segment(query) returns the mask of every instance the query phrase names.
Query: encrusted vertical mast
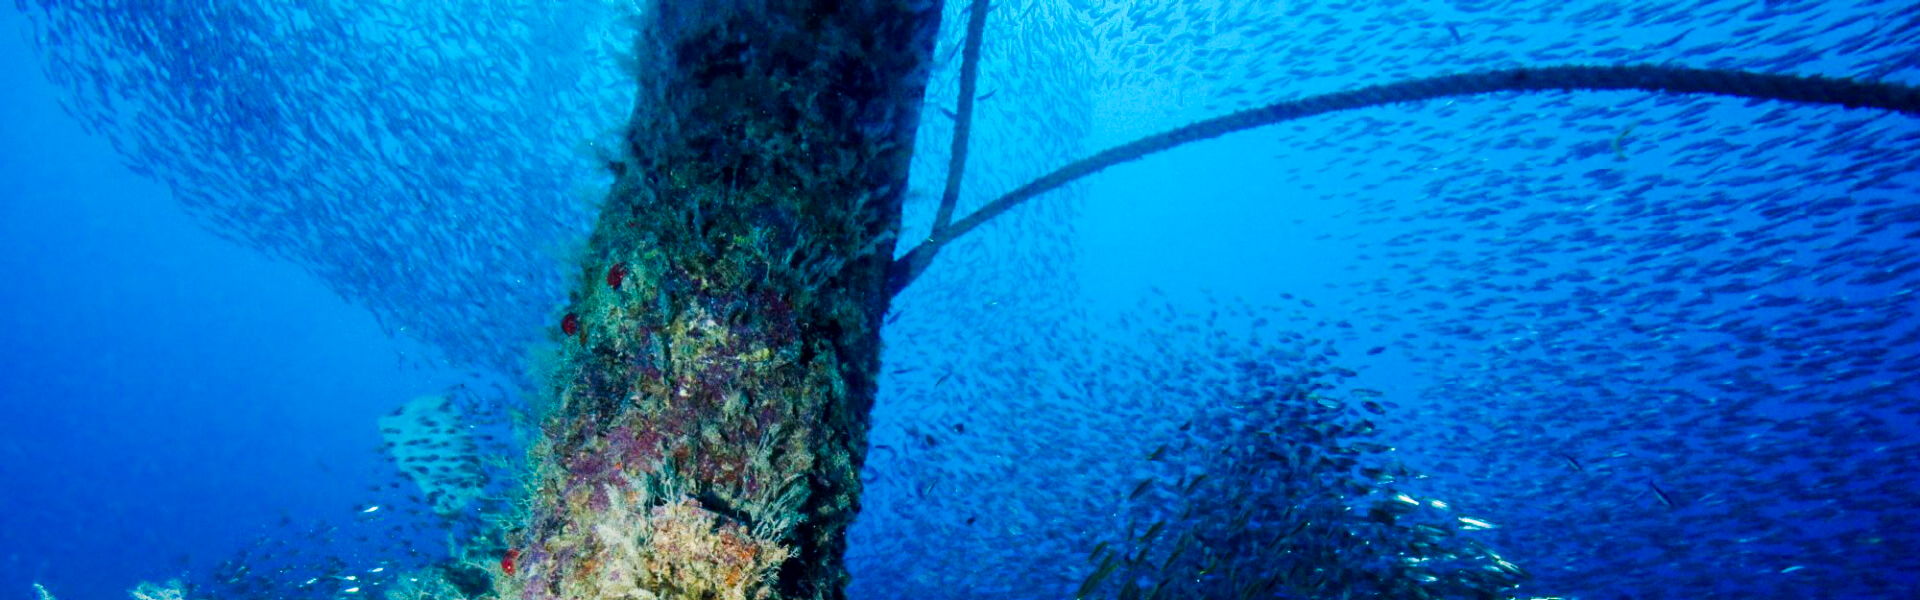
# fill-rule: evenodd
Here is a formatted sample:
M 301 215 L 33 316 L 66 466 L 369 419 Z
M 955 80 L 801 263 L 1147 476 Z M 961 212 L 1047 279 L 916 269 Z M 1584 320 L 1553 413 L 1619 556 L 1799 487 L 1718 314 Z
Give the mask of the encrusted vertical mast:
M 646 16 L 640 36 L 641 94 L 627 132 L 628 156 L 610 166 L 618 177 L 590 243 L 570 313 L 538 447 L 530 519 L 500 563 L 500 591 L 508 598 L 840 598 L 845 594 L 844 534 L 856 512 L 879 354 L 878 328 L 888 300 L 886 279 L 939 6 L 934 3 L 764 0 L 717 3 L 661 2 Z

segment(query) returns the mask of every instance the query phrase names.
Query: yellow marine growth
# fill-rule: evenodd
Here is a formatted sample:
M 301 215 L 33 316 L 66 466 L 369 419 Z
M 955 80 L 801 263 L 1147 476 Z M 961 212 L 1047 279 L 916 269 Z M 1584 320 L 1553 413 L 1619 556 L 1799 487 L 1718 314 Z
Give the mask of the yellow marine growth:
M 637 595 L 641 589 L 667 590 L 681 596 L 737 600 L 767 596 L 763 591 L 774 581 L 774 571 L 788 556 L 786 549 L 775 541 L 757 537 L 742 524 L 701 507 L 698 501 L 689 498 L 673 503 L 648 509 L 648 519 L 636 524 L 642 533 L 638 538 L 622 535 L 631 529 L 603 526 L 595 528 L 603 543 L 616 544 L 612 558 L 617 564 L 633 565 L 637 585 L 632 592 Z M 605 577 L 618 582 L 626 574 L 610 570 Z

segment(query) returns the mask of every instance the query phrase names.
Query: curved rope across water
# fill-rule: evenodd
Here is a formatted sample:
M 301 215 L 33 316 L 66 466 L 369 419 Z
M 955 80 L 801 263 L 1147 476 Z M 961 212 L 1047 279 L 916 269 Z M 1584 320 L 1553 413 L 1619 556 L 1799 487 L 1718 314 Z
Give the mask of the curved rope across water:
M 1633 90 L 1677 94 L 1704 94 L 1854 108 L 1870 108 L 1920 116 L 1920 87 L 1838 78 L 1647 65 L 1599 66 L 1573 65 L 1506 69 L 1424 78 L 1284 101 L 1208 119 L 1117 146 L 1065 166 L 1004 194 L 966 217 L 942 228 L 892 264 L 888 290 L 896 295 L 920 275 L 944 245 L 1027 200 L 1104 169 L 1182 145 L 1248 129 L 1338 111 L 1447 97 L 1514 91 L 1578 91 Z

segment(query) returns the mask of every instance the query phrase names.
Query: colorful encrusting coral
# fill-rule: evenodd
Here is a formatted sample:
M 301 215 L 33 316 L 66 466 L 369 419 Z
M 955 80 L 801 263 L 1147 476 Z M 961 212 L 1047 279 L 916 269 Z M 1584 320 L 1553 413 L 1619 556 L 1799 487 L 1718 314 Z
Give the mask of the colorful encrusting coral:
M 660 7 L 642 33 L 640 54 L 659 64 L 640 75 L 642 91 L 623 151 L 606 164 L 618 178 L 593 236 L 572 304 L 561 319 L 562 343 L 534 454 L 527 527 L 511 534 L 498 569 L 502 598 L 687 598 L 692 599 L 837 598 L 845 595 L 844 532 L 858 508 L 861 466 L 878 365 L 878 327 L 888 299 L 884 287 L 935 15 L 900 7 L 856 3 L 834 9 L 745 3 L 727 8 Z

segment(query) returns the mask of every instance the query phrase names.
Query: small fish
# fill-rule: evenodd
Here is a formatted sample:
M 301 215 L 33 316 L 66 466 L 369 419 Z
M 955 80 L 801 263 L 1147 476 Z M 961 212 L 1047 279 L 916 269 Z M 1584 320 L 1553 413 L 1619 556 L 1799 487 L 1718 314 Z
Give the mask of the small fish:
M 1156 521 L 1147 531 L 1140 536 L 1140 541 L 1149 541 L 1155 538 L 1159 532 L 1163 530 L 1166 523 L 1165 521 Z
M 1110 554 L 1101 564 L 1082 584 L 1075 593 L 1074 598 L 1079 599 L 1087 598 L 1099 585 L 1105 578 L 1114 572 L 1118 565 Z
M 1104 552 L 1109 544 L 1107 541 L 1102 541 L 1093 548 L 1089 555 L 1091 557 L 1098 557 Z
M 1612 140 L 1611 147 L 1617 161 L 1626 161 L 1627 157 L 1624 153 L 1624 146 L 1627 138 L 1638 124 L 1637 122 L 1628 125 Z
M 1557 453 L 1556 455 L 1564 461 L 1567 466 L 1577 472 L 1584 472 L 1584 467 L 1578 460 L 1571 456 L 1563 453 Z
M 1458 519 L 1462 524 L 1466 525 L 1468 530 L 1475 530 L 1492 529 L 1496 527 L 1494 524 L 1486 521 L 1469 517 L 1459 517 Z
M 1305 520 L 1300 520 L 1298 524 L 1290 530 L 1276 538 L 1278 540 L 1282 540 L 1289 539 L 1305 530 L 1311 523 L 1311 521 Z
M 1177 559 L 1183 556 L 1188 546 L 1187 542 L 1188 538 L 1184 536 L 1161 566 L 1163 571 L 1170 567 Z
M 1151 485 L 1152 480 L 1144 480 L 1138 483 L 1129 496 L 1129 500 L 1137 499 L 1145 493 Z
M 1197 476 L 1186 485 L 1182 493 L 1190 494 L 1203 482 L 1210 476 L 1204 473 Z
M 1672 497 L 1656 484 L 1649 482 L 1649 486 L 1660 502 L 1670 509 L 1677 509 L 1677 504 Z
M 1168 444 L 1161 444 L 1145 458 L 1149 461 L 1156 461 L 1162 459 L 1168 448 Z
M 1219 567 L 1221 559 L 1219 555 L 1215 555 L 1209 558 L 1208 564 L 1198 571 L 1198 574 L 1203 575 L 1207 575 Z

